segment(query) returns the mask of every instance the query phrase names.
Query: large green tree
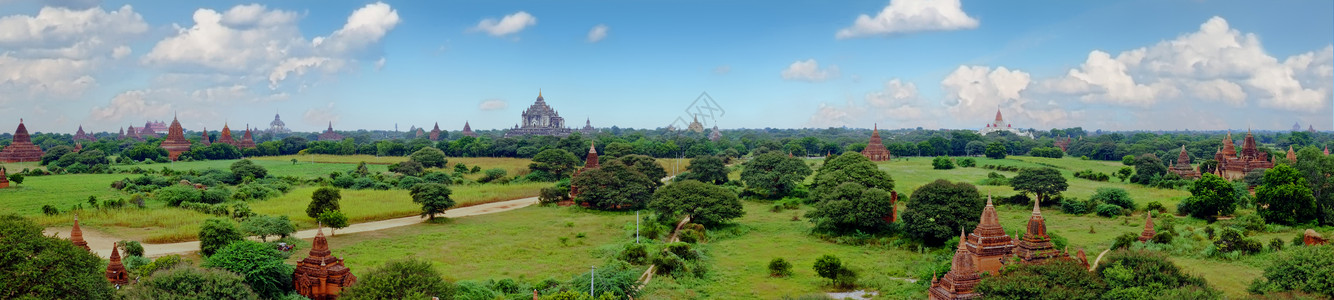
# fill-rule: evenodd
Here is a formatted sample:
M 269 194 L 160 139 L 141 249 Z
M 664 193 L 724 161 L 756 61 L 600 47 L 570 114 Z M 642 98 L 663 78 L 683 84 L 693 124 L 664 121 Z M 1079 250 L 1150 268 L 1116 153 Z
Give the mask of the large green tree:
M 997 142 L 992 142 L 987 145 L 984 151 L 986 157 L 996 159 L 1004 159 L 1006 156 L 1006 149 L 1003 143 Z
M 1273 168 L 1266 170 L 1261 185 L 1255 189 L 1256 207 L 1260 215 L 1269 223 L 1289 225 L 1314 221 L 1317 216 L 1317 209 L 1315 199 L 1306 179 L 1297 169 L 1285 164 L 1278 164 Z
M 553 176 L 551 179 L 559 179 L 564 178 L 574 171 L 579 164 L 579 159 L 573 154 L 568 151 L 561 149 L 547 149 L 534 156 L 528 168 L 534 172 L 544 172 Z
M 660 180 L 667 176 L 667 172 L 654 158 L 644 155 L 627 155 L 625 156 L 619 157 L 615 160 L 629 167 L 633 170 L 642 174 L 654 182 L 655 186 L 661 186 L 662 182 Z
M 823 201 L 815 204 L 815 209 L 807 213 L 806 218 L 816 225 L 816 230 L 841 234 L 854 232 L 871 233 L 879 233 L 891 227 L 885 218 L 891 215 L 894 210 L 890 193 L 878 188 L 868 188 L 856 182 L 846 182 L 828 191 L 823 197 Z
M 1310 189 L 1315 202 L 1315 216 L 1319 223 L 1326 226 L 1334 225 L 1334 156 L 1324 155 L 1322 151 L 1314 147 L 1306 147 L 1297 152 L 1298 159 L 1294 167 L 1304 176 Z
M 975 186 L 964 182 L 952 183 L 941 178 L 918 188 L 911 194 L 904 211 L 901 215 L 905 232 L 909 235 L 932 245 L 939 245 L 943 242 L 958 235 L 958 231 L 962 228 L 973 228 L 978 224 L 985 202 Z
M 1237 192 L 1232 184 L 1218 176 L 1206 173 L 1189 188 L 1192 196 L 1182 201 L 1178 206 L 1178 213 L 1188 214 L 1196 218 L 1214 221 L 1218 215 L 1225 215 L 1232 214 L 1236 208 Z
M 592 208 L 610 210 L 622 210 L 643 208 L 652 196 L 657 186 L 658 182 L 624 164 L 619 160 L 613 160 L 597 168 L 582 172 L 572 180 L 571 186 L 578 188 L 577 202 L 589 203 Z
M 451 207 L 456 204 L 454 200 L 450 198 L 452 192 L 446 185 L 437 183 L 423 183 L 412 186 L 410 193 L 414 202 L 422 205 L 420 216 L 434 220 L 437 214 L 442 214 Z
M 1131 182 L 1141 184 L 1150 184 L 1156 177 L 1165 175 L 1167 173 L 1167 169 L 1162 160 L 1152 153 L 1144 153 L 1134 160 L 1135 173 L 1131 178 Z
M 786 195 L 796 188 L 813 171 L 800 159 L 790 157 L 778 152 L 768 152 L 756 156 L 743 164 L 743 170 L 741 174 L 741 180 L 746 183 L 747 188 L 756 194 L 768 198 L 780 198 Z
M 15 215 L 0 216 L 0 299 L 115 299 L 112 288 L 103 275 L 105 270 L 100 258 L 90 252 L 76 246 L 67 240 L 44 235 L 41 227 L 29 220 Z M 106 247 L 112 245 L 92 245 L 96 247 Z
M 1271 261 L 1271 265 L 1265 267 L 1262 278 L 1258 278 L 1253 282 L 1248 290 L 1254 293 L 1262 293 L 1295 291 L 1317 295 L 1329 298 L 1334 298 L 1334 267 L 1334 246 L 1326 245 L 1322 246 L 1306 246 L 1284 251 Z
M 420 163 L 427 168 L 444 168 L 448 162 L 445 154 L 442 150 L 432 147 L 424 147 L 411 154 L 409 157 L 410 160 Z
M 287 216 L 256 215 L 245 219 L 240 225 L 240 229 L 248 235 L 259 236 L 263 242 L 270 236 L 276 236 L 285 237 L 295 232 L 295 227 Z
M 307 216 L 311 218 L 317 218 L 319 214 L 326 210 L 339 210 L 340 208 L 341 193 L 337 188 L 329 187 L 321 187 L 314 192 L 311 197 L 311 201 L 306 210 Z
M 1098 274 L 1090 272 L 1082 265 L 1073 260 L 1059 259 L 1041 264 L 1019 264 L 1012 268 L 1003 269 L 1000 275 L 985 277 L 977 286 L 977 291 L 990 299 L 1048 299 L 1057 300 L 1100 299 L 1100 295 L 1105 292 L 1107 288 L 1106 284 Z
M 667 185 L 657 190 L 648 206 L 662 217 L 671 220 L 677 220 L 683 215 L 690 215 L 692 222 L 711 227 L 715 226 L 744 215 L 742 204 L 735 193 L 726 188 L 693 180 L 685 180 Z
M 1037 195 L 1038 200 L 1044 202 L 1053 195 L 1057 195 L 1066 190 L 1069 186 L 1065 177 L 1056 169 L 1042 167 L 1044 168 L 1026 168 L 1019 171 L 1017 175 L 1010 180 L 1011 186 L 1016 190 L 1031 192 Z
M 220 269 L 203 269 L 188 265 L 180 265 L 172 268 L 156 272 L 151 276 L 132 286 L 125 292 L 129 299 L 159 299 L 164 300 L 187 299 L 249 300 L 259 299 L 258 295 L 245 283 L 243 277 L 234 273 Z
M 292 276 L 295 267 L 284 263 L 285 257 L 281 252 L 268 244 L 251 241 L 238 241 L 227 245 L 206 259 L 204 266 L 210 268 L 217 268 L 229 271 L 243 276 L 243 280 L 251 289 L 262 297 L 268 299 L 272 299 L 284 294 L 292 289 Z
M 199 232 L 200 248 L 201 254 L 205 256 L 210 256 L 220 249 L 231 243 L 243 240 L 244 236 L 235 223 L 228 219 L 216 218 L 210 218 L 204 222 Z
M 379 300 L 400 299 L 429 299 L 436 297 L 443 299 L 453 299 L 454 286 L 443 279 L 442 275 L 426 261 L 413 259 L 398 261 L 392 261 L 380 267 L 371 270 L 359 277 L 357 283 L 343 290 L 339 296 L 340 299 L 354 300 L 371 299 Z
M 230 165 L 230 169 L 236 178 L 238 183 L 245 178 L 256 179 L 261 179 L 267 176 L 267 170 L 263 167 L 258 165 L 247 159 L 242 159 Z
M 848 152 L 826 161 L 817 172 L 811 186 L 812 199 L 819 201 L 824 201 L 841 196 L 834 193 L 835 188 L 845 183 L 856 183 L 865 188 L 872 188 L 890 192 L 894 187 L 894 181 L 888 173 L 880 170 L 876 164 L 861 154 L 853 152 Z
M 708 155 L 698 156 L 690 160 L 689 164 L 686 168 L 690 175 L 690 179 L 694 179 L 702 182 L 716 184 L 725 184 L 728 180 L 727 175 L 728 171 L 722 158 Z

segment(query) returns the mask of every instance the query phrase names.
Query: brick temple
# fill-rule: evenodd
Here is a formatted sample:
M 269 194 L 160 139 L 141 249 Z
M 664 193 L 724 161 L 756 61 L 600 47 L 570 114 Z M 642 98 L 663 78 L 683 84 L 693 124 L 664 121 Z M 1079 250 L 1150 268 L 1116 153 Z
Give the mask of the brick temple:
M 0 162 L 12 163 L 15 162 L 28 162 L 41 161 L 41 157 L 44 153 L 38 146 L 32 143 L 31 138 L 21 118 L 20 122 L 14 134 L 10 145 L 0 150 Z
M 108 280 L 111 283 L 118 287 L 125 285 L 129 283 L 128 277 L 128 273 L 121 261 L 117 245 L 113 244 L 113 249 L 109 257 L 110 261 L 105 272 L 105 276 Z
M 998 214 L 993 204 L 990 194 L 981 216 L 981 220 L 972 233 L 967 236 L 966 241 L 967 250 L 971 253 L 979 270 L 993 275 L 998 275 L 1003 266 L 1005 260 L 1013 254 L 1014 242 L 1011 237 L 1006 234 L 999 222 Z
M 92 135 L 85 132 L 81 125 L 78 128 L 74 137 L 75 142 L 83 141 L 94 142 L 96 139 Z
M 976 259 L 968 249 L 965 243 L 966 237 L 961 230 L 960 240 L 951 263 L 951 270 L 938 280 L 933 277 L 929 291 L 929 299 L 935 300 L 974 299 L 982 297 L 973 290 L 981 279 L 979 270 L 975 264 Z
M 465 121 L 465 126 L 463 127 L 462 134 L 464 136 L 472 137 L 476 137 L 477 135 L 478 134 L 474 133 L 470 126 L 469 122 Z
M 1156 232 L 1154 228 L 1154 224 L 1152 218 L 1152 211 L 1146 211 L 1146 222 L 1143 230 L 1140 237 L 1139 236 L 1138 241 L 1142 242 L 1146 242 L 1152 239 L 1156 234 Z
M 878 132 L 878 124 L 873 125 L 873 131 L 868 144 L 863 150 L 861 154 L 872 161 L 886 161 L 892 158 L 891 154 L 883 144 L 880 136 Z
M 1055 248 L 1045 226 L 1045 221 L 1040 211 L 1039 202 L 1035 199 L 1032 213 L 1026 227 L 1026 231 L 1022 238 L 1018 241 L 1014 250 L 1014 255 L 1020 259 L 1023 263 L 1039 263 L 1051 259 L 1064 257 L 1068 259 L 1068 254 Z
M 1197 179 L 1201 176 L 1200 172 L 1192 167 L 1190 163 L 1190 158 L 1183 144 L 1181 150 L 1176 162 L 1168 171 L 1187 179 Z
M 577 176 L 581 173 L 587 170 L 599 168 L 600 166 L 598 155 L 594 142 L 590 142 L 590 148 L 587 154 L 585 165 L 580 169 L 575 171 L 572 177 Z M 579 195 L 579 186 L 571 184 L 570 189 L 570 198 L 573 199 Z M 561 204 L 562 205 L 571 205 L 573 202 Z
M 334 300 L 343 289 L 355 283 L 358 279 L 344 264 L 342 259 L 332 256 L 321 226 L 318 230 L 308 257 L 298 262 L 293 277 L 294 290 L 299 294 L 313 300 Z
M 1242 149 L 1240 153 L 1236 152 L 1230 131 L 1223 141 L 1223 146 L 1221 150 L 1215 154 L 1215 159 L 1218 163 L 1219 174 L 1226 179 L 1233 180 L 1244 178 L 1245 174 L 1254 170 L 1260 170 L 1272 168 L 1275 164 L 1269 160 L 1267 155 L 1259 151 L 1253 135 L 1248 131 L 1246 136 L 1243 141 Z
M 200 141 L 203 146 L 211 146 L 212 142 L 211 143 L 210 138 L 207 130 L 206 127 L 205 127 L 201 134 L 202 134 Z
M 10 186 L 9 182 L 7 178 L 7 171 L 4 167 L 0 167 L 0 188 L 6 188 Z
M 87 251 L 91 251 L 91 248 L 88 246 L 86 241 L 84 240 L 77 215 L 74 218 L 74 223 L 70 235 L 70 241 L 75 245 Z
M 442 132 L 439 127 L 438 122 L 434 124 L 434 126 L 432 131 L 430 131 L 429 136 L 429 140 L 432 141 L 439 141 L 442 135 L 441 134 Z
M 225 123 L 223 128 L 220 132 L 219 137 L 213 142 L 216 143 L 226 144 L 228 145 L 237 146 L 238 142 L 233 136 L 228 124 Z
M 181 153 L 189 151 L 191 145 L 190 141 L 185 138 L 182 126 L 176 118 L 174 118 L 169 128 L 167 138 L 159 144 L 161 148 L 168 151 L 170 160 L 176 161 Z
M 515 137 L 533 135 L 565 137 L 574 131 L 565 126 L 565 119 L 558 115 L 560 114 L 546 103 L 540 91 L 534 104 L 522 112 L 520 124 L 516 124 L 514 128 L 505 133 L 505 137 Z
M 340 134 L 336 133 L 332 128 L 331 121 L 328 127 L 325 132 L 318 135 L 317 140 L 322 141 L 341 141 L 344 137 Z
M 247 125 L 246 129 L 240 141 L 236 145 L 239 149 L 252 148 L 256 148 L 256 144 L 253 139 L 252 131 L 248 125 Z

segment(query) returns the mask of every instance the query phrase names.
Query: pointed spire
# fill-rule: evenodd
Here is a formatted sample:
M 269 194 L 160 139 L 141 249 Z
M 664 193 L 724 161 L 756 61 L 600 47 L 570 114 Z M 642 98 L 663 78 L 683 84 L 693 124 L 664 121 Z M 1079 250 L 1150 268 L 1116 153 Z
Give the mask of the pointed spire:
M 76 213 L 74 216 L 74 223 L 70 235 L 71 242 L 77 246 L 89 251 L 91 250 L 87 243 L 83 238 L 82 231 L 79 224 L 79 219 Z
M 1040 207 L 1040 201 L 1039 197 L 1034 199 L 1034 204 L 1032 212 L 1033 217 L 1034 216 L 1041 216 Z

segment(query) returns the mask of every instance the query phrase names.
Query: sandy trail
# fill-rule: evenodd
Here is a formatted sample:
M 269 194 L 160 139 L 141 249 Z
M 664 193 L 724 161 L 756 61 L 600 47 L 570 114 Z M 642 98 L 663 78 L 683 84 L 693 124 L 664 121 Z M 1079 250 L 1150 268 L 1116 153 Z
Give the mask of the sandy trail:
M 525 207 L 538 203 L 538 197 L 524 198 L 483 204 L 447 210 L 443 215 L 444 217 L 455 218 L 487 214 L 507 211 Z M 341 235 L 345 234 L 380 230 L 405 226 L 421 223 L 427 219 L 415 216 L 353 224 L 336 232 Z M 150 258 L 173 254 L 185 254 L 197 251 L 201 245 L 199 241 L 162 244 L 143 244 L 145 251 L 145 256 Z M 81 230 L 85 240 L 96 254 L 104 258 L 109 258 L 110 253 L 113 243 L 122 239 L 88 228 L 84 226 Z M 69 233 L 72 227 L 54 227 L 44 230 L 45 235 L 57 234 L 61 238 L 69 238 Z M 306 239 L 312 238 L 316 235 L 317 229 L 311 229 L 296 232 L 292 235 L 297 238 Z

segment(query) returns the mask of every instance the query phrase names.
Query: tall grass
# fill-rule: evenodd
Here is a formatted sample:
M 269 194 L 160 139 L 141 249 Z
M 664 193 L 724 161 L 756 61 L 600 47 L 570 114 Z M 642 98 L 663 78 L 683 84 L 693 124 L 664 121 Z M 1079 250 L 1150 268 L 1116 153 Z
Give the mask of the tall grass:
M 27 176 L 23 184 L 16 184 L 12 182 L 10 188 L 0 189 L 0 214 L 16 214 L 26 216 L 33 216 L 42 214 L 41 206 L 50 205 L 62 211 L 68 210 L 74 205 L 81 204 L 87 209 L 89 196 L 95 196 L 100 200 L 119 198 L 129 198 L 126 194 L 110 188 L 110 182 L 124 178 L 128 175 L 102 174 L 77 174 L 73 175 Z M 19 171 L 11 168 L 10 171 Z

